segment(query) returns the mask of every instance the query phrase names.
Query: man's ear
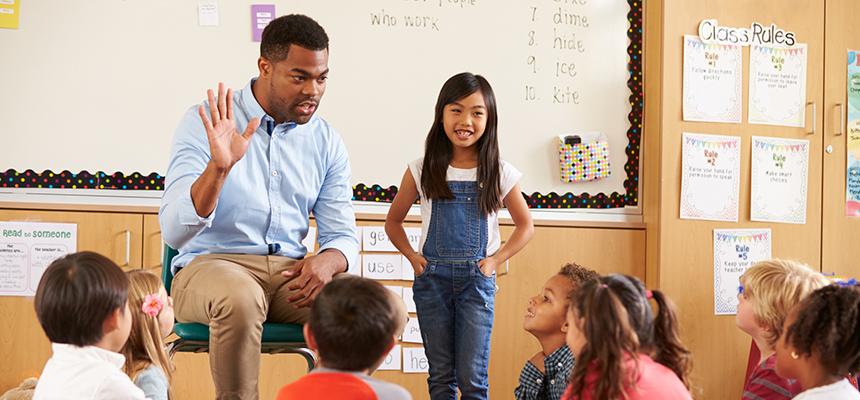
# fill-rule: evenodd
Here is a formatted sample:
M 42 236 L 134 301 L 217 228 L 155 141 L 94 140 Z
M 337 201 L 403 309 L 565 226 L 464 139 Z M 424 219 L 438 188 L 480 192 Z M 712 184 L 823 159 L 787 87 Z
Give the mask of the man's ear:
M 568 323 L 566 320 L 561 327 L 561 331 L 565 333 L 567 332 L 569 328 Z
M 273 64 L 268 60 L 262 57 L 258 57 L 258 61 L 259 77 L 266 77 L 272 73 Z
M 318 349 L 316 342 L 310 327 L 309 323 L 305 323 L 303 327 L 303 332 L 307 346 L 313 351 L 317 351 Z

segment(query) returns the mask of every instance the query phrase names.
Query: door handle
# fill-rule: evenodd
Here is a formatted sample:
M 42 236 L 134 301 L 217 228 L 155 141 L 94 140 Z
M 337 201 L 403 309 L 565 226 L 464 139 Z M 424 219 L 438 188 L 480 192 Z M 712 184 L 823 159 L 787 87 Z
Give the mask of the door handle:
M 809 106 L 812 105 L 812 129 L 806 132 L 810 135 L 815 135 L 817 122 L 817 104 L 814 102 L 809 102 L 805 105 Z
M 124 230 L 126 246 L 125 257 L 125 262 L 122 266 L 126 267 L 130 266 L 131 248 L 131 234 L 130 230 Z
M 844 134 L 846 122 L 845 107 L 845 103 L 839 103 L 834 106 L 839 108 L 840 115 L 838 128 L 834 135 L 836 136 L 840 136 Z

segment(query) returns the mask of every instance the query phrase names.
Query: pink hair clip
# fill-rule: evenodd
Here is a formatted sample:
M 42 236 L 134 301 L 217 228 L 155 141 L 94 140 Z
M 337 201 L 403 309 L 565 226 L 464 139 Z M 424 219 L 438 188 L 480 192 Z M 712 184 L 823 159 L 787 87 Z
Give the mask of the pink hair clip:
M 653 299 L 653 292 L 650 290 L 646 290 L 646 298 L 649 299 Z
M 153 318 L 157 316 L 164 307 L 164 304 L 159 295 L 153 294 L 146 295 L 143 303 L 141 309 L 143 313 L 148 315 Z
M 604 283 L 602 283 L 601 282 L 600 287 L 604 288 L 608 288 L 608 285 Z

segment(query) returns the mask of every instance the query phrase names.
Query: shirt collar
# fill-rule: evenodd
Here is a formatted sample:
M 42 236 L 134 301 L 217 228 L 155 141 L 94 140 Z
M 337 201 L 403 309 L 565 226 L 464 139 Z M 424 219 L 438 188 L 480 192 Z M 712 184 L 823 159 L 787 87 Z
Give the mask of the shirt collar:
M 104 361 L 120 369 L 125 364 L 125 357 L 121 354 L 94 346 L 88 346 L 80 347 L 70 344 L 52 343 L 52 349 L 55 356 L 64 357 L 69 357 L 77 359 L 88 359 Z
M 563 346 L 557 349 L 550 354 L 545 358 L 545 364 L 549 365 L 550 364 L 554 364 L 570 358 L 573 356 L 569 349 L 567 345 L 563 345 Z
M 260 127 L 262 130 L 270 135 L 274 132 L 275 122 L 273 118 L 266 113 L 253 94 L 252 86 L 257 79 L 256 77 L 251 79 L 242 91 L 242 103 L 248 114 L 248 119 L 260 118 L 261 122 Z M 287 122 L 286 126 L 288 130 L 297 126 L 296 122 Z

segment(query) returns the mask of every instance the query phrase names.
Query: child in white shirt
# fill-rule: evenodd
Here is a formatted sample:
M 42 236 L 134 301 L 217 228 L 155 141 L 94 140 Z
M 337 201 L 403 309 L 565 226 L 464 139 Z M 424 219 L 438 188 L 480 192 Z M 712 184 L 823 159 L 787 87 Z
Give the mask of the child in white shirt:
M 782 377 L 797 380 L 804 390 L 793 399 L 812 400 L 860 400 L 860 392 L 844 378 L 850 373 L 860 370 L 860 287 L 852 284 L 831 284 L 815 291 L 793 308 L 785 322 L 782 336 L 776 347 L 776 372 Z
M 121 268 L 104 256 L 91 252 L 78 252 L 63 257 L 53 262 L 45 271 L 39 283 L 35 297 L 36 314 L 42 327 L 52 344 L 53 355 L 47 362 L 37 385 L 34 396 L 34 400 L 51 400 L 55 399 L 72 400 L 118 400 L 125 399 L 144 400 L 144 395 L 121 369 L 125 361 L 124 356 L 119 353 L 128 338 L 131 327 L 131 316 L 128 307 L 128 280 Z

